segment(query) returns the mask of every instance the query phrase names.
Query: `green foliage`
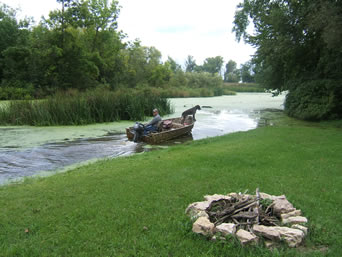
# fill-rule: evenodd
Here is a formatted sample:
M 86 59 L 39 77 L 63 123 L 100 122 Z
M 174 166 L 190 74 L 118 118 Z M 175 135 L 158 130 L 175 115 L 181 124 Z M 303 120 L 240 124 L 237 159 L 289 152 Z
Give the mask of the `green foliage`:
M 31 99 L 34 94 L 34 90 L 32 85 L 24 85 L 25 86 L 24 88 L 19 86 L 24 86 L 22 85 L 14 85 L 16 86 L 8 87 L 1 87 L 0 90 L 0 100 L 15 99 L 19 99 L 23 100 L 25 99 L 27 100 Z
M 186 72 L 180 71 L 171 74 L 169 81 L 165 81 L 162 87 L 158 87 L 158 91 L 160 95 L 167 97 L 192 97 L 211 96 L 215 96 L 222 95 L 223 92 L 222 89 L 223 82 L 220 76 L 202 72 L 201 73 L 193 72 Z
M 221 72 L 222 67 L 223 63 L 223 57 L 219 56 L 215 56 L 217 57 L 210 57 L 205 59 L 203 65 L 202 64 L 202 69 L 205 73 L 206 72 L 213 74 L 220 74 Z
M 342 75 L 342 45 L 336 42 L 342 42 L 342 33 L 337 27 L 342 25 L 342 2 L 333 0 L 323 1 L 268 1 L 246 0 L 239 5 L 235 16 L 234 29 L 237 39 L 243 37 L 246 42 L 257 48 L 256 54 L 253 59 L 256 81 L 262 84 L 267 88 L 281 91 L 286 90 L 290 91 L 289 103 L 285 105 L 292 110 L 288 111 L 298 117 L 318 118 L 323 119 L 342 115 L 336 112 L 339 108 L 325 108 L 321 112 L 316 109 L 323 104 L 321 98 L 326 98 L 326 95 L 333 95 L 340 98 L 336 101 L 342 101 L 341 95 L 334 93 L 338 90 L 330 86 L 326 87 L 326 90 L 318 90 L 316 94 L 310 93 L 316 90 L 316 85 L 322 83 L 319 81 L 336 81 L 328 84 L 338 86 Z M 247 28 L 249 21 L 248 16 L 253 21 L 255 30 L 252 35 L 247 32 Z M 293 96 L 297 93 L 303 95 L 305 90 L 308 91 L 303 98 Z M 314 110 L 308 111 L 308 101 Z M 296 110 L 293 108 L 305 108 Z M 321 96 L 317 95 L 322 92 Z M 312 97 L 309 101 L 308 97 Z
M 167 65 L 168 65 L 173 73 L 181 72 L 182 70 L 181 64 L 180 66 L 174 59 L 173 59 L 169 56 L 168 55 L 168 60 L 164 63 Z
M 262 85 L 254 83 L 224 83 L 223 87 L 225 91 L 226 90 L 229 90 L 235 92 L 265 92 L 265 88 Z
M 237 68 L 237 63 L 235 61 L 231 60 L 229 60 L 226 65 L 226 72 L 225 70 L 226 74 L 228 74 L 234 72 Z
M 196 65 L 197 67 L 194 57 L 189 55 L 186 60 L 185 63 L 185 71 L 187 72 L 191 72 L 195 71 Z
M 313 80 L 304 82 L 298 85 L 292 90 L 287 95 L 285 104 L 286 110 L 289 116 L 295 117 L 300 119 L 309 120 L 336 119 L 339 118 L 342 112 L 342 103 L 340 99 L 342 99 L 342 81 L 337 82 L 333 80 Z
M 237 68 L 237 63 L 235 61 L 231 60 L 229 60 L 226 65 L 225 67 L 226 69 L 224 75 L 224 81 L 227 82 L 239 82 L 241 77 L 240 72 Z
M 254 75 L 253 66 L 254 66 L 250 61 L 243 64 L 242 64 L 240 69 L 242 82 L 245 83 L 251 83 L 255 82 Z
M 187 87 L 194 88 L 217 88 L 222 86 L 222 79 L 218 74 L 213 76 L 213 75 L 209 73 L 202 72 L 200 73 L 185 73 L 185 76 L 187 80 Z
M 240 77 L 241 77 L 239 70 L 235 70 L 234 72 L 231 72 L 227 74 L 225 74 L 225 81 L 228 82 L 233 82 L 233 83 L 235 82 L 236 83 L 240 81 Z
M 168 114 L 172 112 L 170 104 L 167 99 L 150 94 L 150 92 L 124 91 L 111 92 L 106 90 L 101 90 L 97 90 L 80 93 L 76 91 L 70 91 L 67 93 L 58 93 L 45 100 L 23 101 L 12 101 L 0 110 L 0 124 L 5 125 L 29 125 L 40 126 L 63 125 L 74 125 L 87 124 L 99 122 L 109 122 L 121 120 L 142 120 L 147 116 L 151 116 L 152 109 L 158 108 L 161 114 Z
M 28 22 L 17 23 L 15 16 L 15 11 L 5 6 L 0 8 L 0 36 L 0 47 L 2 47 L 0 55 L 0 78 L 1 82 L 0 99 L 16 99 L 45 98 L 59 91 L 77 90 L 83 92 L 101 87 L 107 88 L 111 90 L 138 89 L 155 87 L 154 93 L 164 96 L 211 96 L 223 94 L 222 79 L 219 75 L 223 62 L 223 58 L 219 56 L 206 59 L 203 65 L 197 66 L 192 56 L 188 56 L 185 73 L 181 68 L 170 56 L 164 64 L 161 60 L 162 53 L 154 47 L 144 47 L 138 40 L 131 42 L 123 43 L 124 34 L 117 31 L 117 20 L 119 12 L 118 1 L 96 0 L 87 1 L 65 0 L 58 0 L 62 8 L 53 11 L 36 26 L 28 28 Z

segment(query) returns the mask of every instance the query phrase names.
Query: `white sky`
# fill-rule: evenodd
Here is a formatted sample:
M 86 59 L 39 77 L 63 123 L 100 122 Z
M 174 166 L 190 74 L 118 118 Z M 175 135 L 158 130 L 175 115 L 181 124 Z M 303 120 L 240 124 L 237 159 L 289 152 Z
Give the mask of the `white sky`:
M 251 46 L 236 42 L 234 34 L 232 33 L 233 21 L 237 4 L 243 0 L 119 0 L 119 4 L 121 8 L 118 21 L 119 29 L 127 34 L 129 40 L 139 38 L 144 46 L 155 46 L 162 54 L 165 61 L 169 55 L 179 63 L 183 65 L 185 60 L 188 55 L 194 56 L 197 64 L 202 64 L 203 60 L 208 57 L 222 56 L 226 62 L 231 59 L 241 64 L 251 59 L 251 55 L 255 52 Z M 4 3 L 14 8 L 20 8 L 19 17 L 32 16 L 39 22 L 41 15 L 48 16 L 49 11 L 61 7 L 55 0 L 0 0 L 1 3 Z

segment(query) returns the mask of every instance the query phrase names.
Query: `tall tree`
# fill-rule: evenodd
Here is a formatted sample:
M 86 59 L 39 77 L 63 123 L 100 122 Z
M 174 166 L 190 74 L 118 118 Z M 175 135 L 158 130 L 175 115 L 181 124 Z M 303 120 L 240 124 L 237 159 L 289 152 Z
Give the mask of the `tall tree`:
M 237 63 L 235 61 L 231 60 L 229 60 L 225 66 L 224 81 L 229 82 L 239 82 L 240 80 L 240 72 L 237 68 Z
M 227 74 L 235 71 L 237 67 L 237 63 L 235 61 L 231 60 L 229 60 L 226 65 L 226 72 Z
M 191 72 L 195 71 L 196 65 L 197 67 L 194 57 L 189 55 L 186 60 L 185 63 L 185 71 L 187 72 Z
M 251 61 L 249 61 L 241 65 L 240 69 L 241 77 L 242 82 L 247 83 L 255 82 L 254 73 L 254 69 L 253 71 L 254 66 Z
M 221 74 L 221 71 L 223 63 L 223 57 L 219 56 L 215 56 L 217 57 L 210 57 L 205 59 L 203 65 L 203 71 L 213 74 Z
M 16 16 L 16 11 L 8 6 L 6 5 L 1 5 L 0 8 L 0 76 L 1 84 L 5 87 L 10 87 L 25 88 L 30 85 L 29 79 L 31 75 L 29 71 L 29 66 L 31 54 L 29 47 L 29 30 L 30 20 L 26 19 L 26 20 L 17 21 Z
M 342 41 L 342 34 L 339 28 L 342 24 L 342 2 L 333 0 L 296 1 L 292 0 L 244 0 L 239 6 L 235 15 L 234 30 L 239 41 L 242 37 L 248 43 L 257 48 L 256 54 L 253 59 L 257 72 L 256 77 L 265 87 L 280 90 L 289 90 L 285 104 L 285 109 L 289 115 L 300 118 L 313 120 L 338 117 L 342 116 L 342 45 L 337 43 Z M 250 18 L 253 22 L 255 31 L 251 35 L 247 30 Z
M 98 0 L 63 0 L 59 0 L 62 4 L 62 10 L 57 10 L 50 12 L 49 19 L 45 19 L 42 24 L 45 28 L 45 33 L 40 35 L 49 38 L 48 43 L 45 47 L 50 60 L 49 77 L 59 84 L 59 87 L 66 88 L 73 87 L 83 89 L 94 86 L 100 83 L 118 83 L 120 75 L 120 66 L 121 62 L 118 58 L 120 50 L 124 47 L 121 41 L 122 35 L 116 31 L 117 25 L 116 21 L 119 11 L 116 1 Z M 56 49 L 57 53 L 47 49 Z
M 174 74 L 175 73 L 181 71 L 182 69 L 181 65 L 178 64 L 174 59 L 169 56 L 168 55 L 168 60 L 166 62 L 170 67 L 170 68 Z

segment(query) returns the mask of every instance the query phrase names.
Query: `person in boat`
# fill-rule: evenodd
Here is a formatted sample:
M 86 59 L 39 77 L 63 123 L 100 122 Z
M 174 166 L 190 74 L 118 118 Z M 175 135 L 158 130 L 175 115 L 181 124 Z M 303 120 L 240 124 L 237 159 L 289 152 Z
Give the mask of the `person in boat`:
M 149 123 L 145 125 L 144 134 L 145 135 L 150 134 L 148 133 L 154 132 L 158 130 L 158 122 L 160 122 L 162 120 L 159 114 L 159 113 L 158 109 L 154 109 L 153 112 L 153 118 Z

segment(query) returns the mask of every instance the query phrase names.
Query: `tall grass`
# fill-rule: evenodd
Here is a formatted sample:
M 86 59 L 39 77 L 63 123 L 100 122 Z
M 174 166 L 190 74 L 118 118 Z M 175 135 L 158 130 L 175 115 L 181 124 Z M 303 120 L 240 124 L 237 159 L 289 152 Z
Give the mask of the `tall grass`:
M 171 113 L 172 109 L 169 101 L 165 98 L 141 92 L 131 91 L 121 91 L 113 92 L 105 90 L 96 90 L 83 93 L 76 92 L 58 93 L 44 100 L 37 100 L 11 101 L 5 106 L 0 107 L 0 125 L 27 125 L 40 126 L 63 125 L 77 125 L 125 120 L 142 120 L 147 116 L 151 116 L 152 108 L 158 108 L 162 115 Z

